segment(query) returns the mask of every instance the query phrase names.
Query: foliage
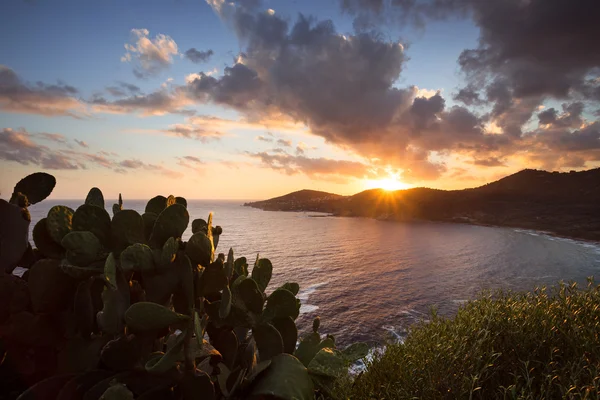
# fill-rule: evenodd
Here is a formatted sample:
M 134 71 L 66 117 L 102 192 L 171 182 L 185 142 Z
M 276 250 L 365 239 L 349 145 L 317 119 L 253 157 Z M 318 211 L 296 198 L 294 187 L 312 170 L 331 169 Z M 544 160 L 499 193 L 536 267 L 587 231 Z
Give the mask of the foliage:
M 227 255 L 214 253 L 223 228 L 212 226 L 212 217 L 192 221 L 192 237 L 186 243 L 181 238 L 190 223 L 186 200 L 182 197 L 156 196 L 149 201 L 143 215 L 124 208 L 122 197 L 112 207 L 112 219 L 105 209 L 104 195 L 97 187 L 91 189 L 83 205 L 74 210 L 64 206 L 52 207 L 45 218 L 38 222 L 33 230 L 34 250 L 28 243 L 28 198 L 40 201 L 51 193 L 55 180 L 50 175 L 38 173 L 26 178 L 16 186 L 11 202 L 0 202 L 0 218 L 7 223 L 2 230 L 0 259 L 4 270 L 0 277 L 0 387 L 17 394 L 28 388 L 19 398 L 86 399 L 225 399 L 254 398 L 311 399 L 315 396 L 331 395 L 336 379 L 345 376 L 350 363 L 366 355 L 368 348 L 360 343 L 343 351 L 337 350 L 333 336 L 320 337 L 318 318 L 313 325 L 313 331 L 296 346 L 298 331 L 295 321 L 299 314 L 298 283 L 289 282 L 267 294 L 273 267 L 269 260 L 258 256 L 251 271 L 244 256 L 236 259 L 232 248 Z M 22 278 L 11 274 L 16 265 L 27 269 Z
M 600 288 L 590 279 L 586 289 L 580 290 L 574 285 L 561 284 L 549 290 L 543 288 L 530 293 L 502 292 L 484 295 L 462 307 L 453 319 L 445 319 L 432 312 L 430 323 L 424 322 L 413 328 L 403 344 L 389 345 L 384 354 L 368 363 L 366 372 L 351 385 L 339 388 L 346 397 L 361 399 L 450 399 L 595 399 L 600 397 Z

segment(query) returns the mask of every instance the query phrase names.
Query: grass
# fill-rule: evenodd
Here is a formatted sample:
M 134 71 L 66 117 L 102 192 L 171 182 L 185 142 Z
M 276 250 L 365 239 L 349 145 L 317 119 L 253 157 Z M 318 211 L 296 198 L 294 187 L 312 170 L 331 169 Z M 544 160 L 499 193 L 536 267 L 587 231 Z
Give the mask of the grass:
M 600 288 L 590 279 L 586 288 L 580 290 L 576 284 L 561 284 L 550 289 L 542 288 L 529 293 L 499 292 L 481 295 L 478 299 L 463 306 L 452 319 L 444 318 L 433 312 L 428 323 L 422 322 L 413 327 L 404 343 L 389 345 L 383 355 L 368 363 L 366 371 L 355 380 L 354 384 L 339 386 L 338 391 L 340 398 L 366 399 L 600 399 Z

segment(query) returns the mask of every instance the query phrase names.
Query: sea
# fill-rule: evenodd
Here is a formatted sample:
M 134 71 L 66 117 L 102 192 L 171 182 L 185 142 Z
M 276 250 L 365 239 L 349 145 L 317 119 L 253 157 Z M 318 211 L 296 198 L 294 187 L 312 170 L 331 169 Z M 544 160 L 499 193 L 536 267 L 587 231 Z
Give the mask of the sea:
M 198 218 L 206 219 L 212 211 L 214 224 L 224 228 L 216 251 L 226 253 L 233 247 L 235 257 L 246 256 L 251 266 L 257 255 L 270 259 L 274 267 L 270 291 L 287 282 L 297 282 L 300 286 L 301 314 L 297 322 L 300 332 L 308 332 L 316 315 L 321 317 L 321 333 L 334 335 L 340 347 L 356 341 L 365 341 L 377 347 L 393 341 L 401 341 L 414 323 L 427 320 L 432 306 L 441 315 L 452 316 L 460 306 L 484 291 L 499 289 L 526 291 L 543 286 L 552 286 L 561 281 L 586 285 L 586 278 L 596 275 L 600 281 L 600 244 L 556 237 L 541 232 L 501 227 L 488 227 L 463 224 L 423 222 L 400 223 L 361 218 L 337 217 L 311 212 L 286 212 L 264 211 L 244 206 L 242 201 L 189 200 L 190 225 L 184 235 L 186 241 L 191 235 L 191 220 Z M 76 209 L 82 200 L 47 200 L 30 207 L 32 219 L 31 229 L 55 205 L 60 204 Z M 124 207 L 143 213 L 146 201 L 125 200 Z M 106 200 L 107 209 L 112 217 L 112 200 Z

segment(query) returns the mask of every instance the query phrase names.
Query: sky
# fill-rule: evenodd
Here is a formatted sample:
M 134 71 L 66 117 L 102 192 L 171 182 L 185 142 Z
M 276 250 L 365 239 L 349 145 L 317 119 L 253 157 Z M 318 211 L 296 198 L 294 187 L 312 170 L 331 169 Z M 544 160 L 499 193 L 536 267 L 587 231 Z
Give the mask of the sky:
M 84 198 L 91 186 L 101 187 L 107 198 L 149 198 L 162 193 L 202 199 L 264 199 L 304 188 L 348 195 L 379 186 L 394 188 L 424 187 L 455 189 L 478 186 L 526 168 L 566 171 L 600 167 L 600 2 L 593 0 L 133 0 L 80 1 L 70 0 L 18 0 L 0 3 L 0 193 L 7 198 L 20 178 L 37 171 L 51 172 L 58 180 L 52 198 Z

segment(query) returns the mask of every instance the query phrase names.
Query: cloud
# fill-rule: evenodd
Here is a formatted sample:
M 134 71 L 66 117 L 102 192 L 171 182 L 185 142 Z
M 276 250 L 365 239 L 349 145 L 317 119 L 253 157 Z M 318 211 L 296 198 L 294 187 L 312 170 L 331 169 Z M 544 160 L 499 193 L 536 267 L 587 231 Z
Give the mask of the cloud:
M 506 167 L 506 166 L 505 162 L 501 160 L 496 157 L 488 157 L 490 158 L 482 159 L 477 159 L 473 161 L 473 164 L 478 166 L 491 167 Z
M 290 23 L 273 12 L 263 12 L 239 2 L 208 0 L 209 4 L 238 37 L 242 50 L 234 64 L 226 67 L 220 77 L 199 73 L 189 80 L 184 90 L 196 101 L 227 106 L 241 112 L 246 120 L 259 123 L 265 120 L 294 121 L 306 124 L 310 132 L 323 138 L 328 143 L 360 156 L 371 166 L 399 169 L 406 180 L 437 179 L 449 171 L 443 160 L 451 155 L 480 166 L 501 166 L 513 159 L 545 164 L 543 151 L 568 152 L 586 145 L 589 151 L 568 160 L 565 154 L 555 154 L 562 164 L 580 164 L 594 159 L 594 121 L 585 120 L 584 106 L 596 109 L 600 98 L 600 54 L 594 50 L 593 34 L 600 29 L 590 16 L 598 6 L 590 0 L 571 5 L 562 0 L 492 1 L 464 0 L 341 0 L 344 11 L 359 17 L 367 16 L 377 23 L 403 21 L 423 26 L 429 20 L 458 16 L 470 16 L 481 30 L 478 48 L 464 50 L 458 60 L 466 82 L 453 96 L 465 106 L 448 107 L 442 92 L 397 85 L 407 59 L 402 43 L 387 40 L 367 19 L 356 21 L 354 34 L 338 34 L 332 21 L 318 21 L 301 15 L 295 23 Z M 532 120 L 545 102 L 558 99 L 565 101 L 562 113 L 547 110 L 539 113 L 541 128 L 534 130 Z M 296 156 L 304 156 L 304 148 L 297 147 Z M 289 163 L 276 164 L 282 169 L 289 169 Z M 281 156 L 279 152 L 262 157 Z
M 268 142 L 273 142 L 274 139 L 272 138 L 268 138 L 262 135 L 260 135 L 255 138 L 255 139 L 259 141 Z
M 85 148 L 89 148 L 89 146 L 85 141 L 81 141 L 76 139 L 73 140 L 81 147 Z
M 200 141 L 204 143 L 215 140 L 219 140 L 224 134 L 221 132 L 213 129 L 209 126 L 199 125 L 192 123 L 181 123 L 172 125 L 167 129 L 162 131 L 171 135 L 187 138 L 192 138 Z
M 129 159 L 118 161 L 111 158 L 117 154 L 101 151 L 95 154 L 66 148 L 53 148 L 37 143 L 35 139 L 43 139 L 46 135 L 31 133 L 23 129 L 15 130 L 3 127 L 0 131 L 0 160 L 16 162 L 25 165 L 34 165 L 46 169 L 66 170 L 87 169 L 88 163 L 119 172 L 125 172 L 129 169 L 142 169 L 172 177 L 180 177 L 182 174 L 159 165 L 145 163 L 136 159 Z M 68 144 L 62 141 L 53 142 L 62 145 Z
M 182 166 L 186 168 L 191 169 L 197 172 L 203 171 L 202 170 L 205 165 L 206 164 L 197 157 L 193 156 L 184 156 L 182 157 L 178 157 L 178 165 Z
M 314 179 L 322 179 L 329 180 L 333 178 L 337 180 L 341 179 L 356 178 L 361 178 L 371 175 L 370 167 L 365 164 L 355 161 L 327 159 L 328 158 L 309 158 L 302 156 L 295 156 L 287 154 L 270 154 L 267 152 L 260 152 L 256 153 L 247 153 L 247 155 L 260 161 L 263 166 L 292 175 L 302 173 Z
M 67 143 L 67 139 L 64 135 L 55 133 L 49 133 L 41 132 L 43 133 L 38 133 L 37 136 L 46 140 L 58 143 L 66 144 Z
M 134 64 L 134 75 L 139 78 L 146 78 L 157 75 L 167 69 L 173 63 L 173 56 L 178 54 L 178 47 L 175 41 L 169 36 L 162 34 L 156 35 L 153 39 L 149 38 L 149 31 L 146 29 L 131 29 L 132 38 L 132 43 L 127 43 L 124 45 L 126 52 L 121 59 L 122 62 L 129 62 Z
M 291 147 L 292 145 L 292 141 L 290 140 L 282 139 L 278 139 L 276 143 L 281 146 L 287 147 Z
M 138 94 L 141 92 L 141 89 L 136 85 L 123 82 L 118 82 L 117 85 L 107 87 L 106 90 L 111 96 L 116 97 L 125 97 Z
M 124 172 L 131 169 L 142 169 L 162 174 L 163 175 L 175 178 L 179 178 L 183 176 L 183 174 L 179 172 L 168 169 L 160 165 L 155 164 L 151 164 L 145 163 L 137 159 L 127 159 L 118 163 L 118 166 L 121 167 L 120 171 Z
M 86 114 L 85 105 L 76 97 L 79 93 L 77 89 L 73 87 L 60 82 L 56 84 L 47 84 L 40 82 L 33 84 L 27 83 L 21 80 L 13 70 L 6 66 L 0 64 L 0 111 L 17 113 L 38 114 L 46 116 L 69 116 L 80 118 Z
M 148 94 L 141 93 L 117 99 L 108 99 L 99 95 L 92 97 L 88 102 L 93 110 L 98 113 L 107 113 L 122 114 L 137 113 L 144 116 L 164 115 L 168 113 L 186 115 L 193 115 L 194 111 L 184 108 L 192 104 L 185 94 L 177 87 L 163 87 Z
M 0 159 L 7 161 L 13 161 L 25 165 L 37 165 L 46 169 L 79 169 L 78 163 L 68 157 L 55 152 L 45 146 L 39 144 L 32 140 L 32 135 L 23 129 L 19 130 L 15 130 L 8 128 L 3 128 L 0 132 Z
M 184 53 L 184 54 L 187 59 L 195 63 L 200 63 L 207 62 L 212 55 L 214 54 L 213 50 L 210 49 L 205 51 L 200 51 L 194 48 L 191 48 Z

